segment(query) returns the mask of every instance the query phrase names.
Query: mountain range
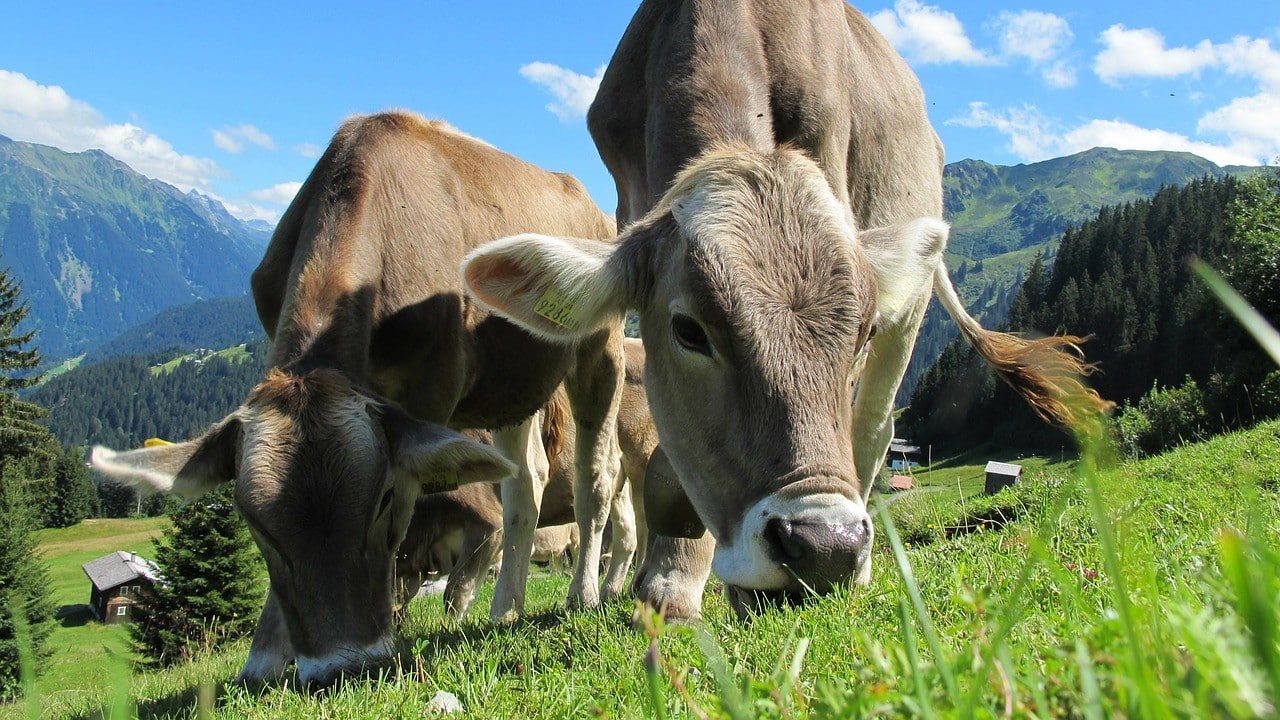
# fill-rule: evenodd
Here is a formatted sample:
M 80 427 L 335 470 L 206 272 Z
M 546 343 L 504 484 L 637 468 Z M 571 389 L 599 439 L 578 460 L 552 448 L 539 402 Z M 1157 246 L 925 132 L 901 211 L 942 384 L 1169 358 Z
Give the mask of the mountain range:
M 38 331 L 36 343 L 47 359 L 76 356 L 153 317 L 167 308 L 203 299 L 246 294 L 249 274 L 263 254 L 271 229 L 237 220 L 218 201 L 194 192 L 185 193 L 166 183 L 145 177 L 100 150 L 72 153 L 0 136 L 0 264 L 10 267 L 32 309 L 28 319 Z
M 269 241 L 271 227 L 235 219 L 215 199 L 146 178 L 100 150 L 72 153 L 0 137 L 0 266 L 9 266 L 29 301 L 41 351 L 49 361 L 84 355 L 87 362 L 133 353 L 145 354 L 167 348 L 218 348 L 243 342 L 260 333 L 247 291 L 249 275 Z M 1257 168 L 1222 167 L 1190 153 L 1096 149 L 1032 164 L 1001 166 L 970 159 L 946 165 L 944 187 L 947 219 L 952 226 L 947 259 L 962 296 L 987 325 L 998 325 L 1024 269 L 1037 253 L 1051 258 L 1063 230 L 1096 215 L 1100 208 L 1149 197 L 1162 186 L 1181 185 L 1199 177 L 1256 172 Z M 927 323 L 908 374 L 906 392 L 943 346 L 950 332 L 940 318 Z

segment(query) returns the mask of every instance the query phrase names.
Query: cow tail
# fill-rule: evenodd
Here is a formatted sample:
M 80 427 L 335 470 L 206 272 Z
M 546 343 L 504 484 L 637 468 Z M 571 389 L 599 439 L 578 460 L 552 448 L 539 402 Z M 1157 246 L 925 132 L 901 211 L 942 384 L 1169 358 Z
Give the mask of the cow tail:
M 1040 417 L 1048 422 L 1078 428 L 1089 425 L 1102 414 L 1108 412 L 1114 404 L 1101 398 L 1096 391 L 1086 385 L 1083 379 L 1097 370 L 1096 363 L 1085 363 L 1081 345 L 1090 338 L 1071 335 L 1052 336 L 1036 339 L 1028 339 L 1016 334 L 988 330 L 982 327 L 965 309 L 944 267 L 940 267 L 934 278 L 935 291 L 941 303 L 960 328 L 962 335 L 993 367 L 1004 381 L 1026 400 Z
M 567 429 L 567 424 L 570 420 L 568 408 L 568 398 L 563 388 L 558 388 L 542 409 L 542 439 L 549 465 L 554 466 L 557 458 L 564 449 Z

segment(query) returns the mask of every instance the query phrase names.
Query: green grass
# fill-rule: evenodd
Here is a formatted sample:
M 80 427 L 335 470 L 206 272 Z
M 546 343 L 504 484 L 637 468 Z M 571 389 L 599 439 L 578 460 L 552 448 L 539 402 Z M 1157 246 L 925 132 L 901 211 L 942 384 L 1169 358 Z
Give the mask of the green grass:
M 133 551 L 153 559 L 153 540 L 169 522 L 164 518 L 87 520 L 69 528 L 43 530 L 38 533 L 40 552 L 49 569 L 52 600 L 59 616 L 49 642 L 53 652 L 49 665 L 37 680 L 36 689 L 41 697 L 53 699 L 92 696 L 108 686 L 108 678 L 101 672 L 116 658 L 132 658 L 127 627 L 123 625 L 104 625 L 90 619 L 87 608 L 92 587 L 81 565 L 117 550 Z
M 631 629 L 632 605 L 619 601 L 596 611 L 566 613 L 560 609 L 568 580 L 561 575 L 534 581 L 526 619 L 498 628 L 484 620 L 488 596 L 458 625 L 444 619 L 438 598 L 415 601 L 402 624 L 404 650 L 398 675 L 379 681 L 354 681 L 317 696 L 275 686 L 259 692 L 225 687 L 247 650 L 245 642 L 170 672 L 142 673 L 92 692 L 40 696 L 43 717 L 89 717 L 109 705 L 134 707 L 142 717 L 419 718 L 437 689 L 459 696 L 466 717 L 787 717 L 1247 717 L 1275 715 L 1280 678 L 1280 555 L 1280 421 L 1157 457 L 1095 470 L 1095 454 L 1078 463 L 1025 458 L 1024 483 L 990 497 L 933 490 L 967 483 L 988 454 L 936 465 L 916 497 L 934 506 L 940 520 L 965 529 L 942 531 L 910 513 L 909 498 L 881 504 L 873 584 L 856 592 L 840 591 L 797 608 L 769 610 L 747 623 L 739 623 L 712 586 L 708 591 L 703 624 L 668 628 L 648 617 L 647 629 Z M 98 676 L 124 672 L 119 661 L 89 671 Z M 992 508 L 1010 512 L 1004 521 L 990 522 Z

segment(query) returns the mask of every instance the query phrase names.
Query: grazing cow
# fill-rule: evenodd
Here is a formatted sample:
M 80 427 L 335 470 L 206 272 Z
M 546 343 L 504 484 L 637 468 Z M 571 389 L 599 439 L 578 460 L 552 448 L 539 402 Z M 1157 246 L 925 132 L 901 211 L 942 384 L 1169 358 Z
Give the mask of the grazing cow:
M 892 404 L 930 297 L 935 292 L 966 338 L 1042 415 L 1061 422 L 1103 402 L 1082 385 L 1077 337 L 1029 341 L 985 330 L 964 311 L 941 261 L 949 228 L 941 221 L 943 149 L 927 118 L 922 89 L 910 69 L 865 17 L 840 0 L 644 0 L 619 43 L 588 115 L 589 129 L 618 186 L 618 220 L 625 229 L 616 244 L 531 234 L 504 239 L 471 253 L 463 269 L 472 296 L 543 337 L 568 341 L 631 308 L 638 310 L 647 359 L 646 385 L 665 465 L 675 480 L 645 489 L 649 529 L 659 534 L 638 577 L 640 595 L 678 617 L 698 614 L 705 577 L 714 568 L 741 614 L 767 599 L 824 591 L 838 583 L 868 580 L 872 527 L 865 500 L 892 436 Z M 695 540 L 704 525 L 716 543 L 708 566 L 710 538 Z M 550 297 L 560 316 L 537 312 Z
M 473 602 L 480 582 L 499 555 L 502 526 L 501 496 L 494 485 L 471 484 L 448 492 L 426 495 L 419 499 L 408 531 L 397 556 L 397 574 L 404 590 L 415 589 L 427 571 L 450 573 L 443 597 L 450 616 L 461 617 Z M 625 380 L 617 421 L 617 436 L 621 454 L 622 471 L 615 486 L 610 562 L 603 587 L 604 596 L 620 595 L 636 548 L 645 548 L 647 532 L 641 505 L 648 458 L 658 444 L 643 386 L 644 350 L 639 340 L 625 339 Z M 576 440 L 561 393 L 557 393 L 543 411 L 542 430 L 550 468 L 548 485 L 542 499 L 535 545 L 546 544 L 545 552 L 553 552 L 577 541 L 550 530 L 573 520 L 573 456 Z
M 321 684 L 390 660 L 394 557 L 419 494 L 475 481 L 495 481 L 518 472 L 503 487 L 506 557 L 528 557 L 546 468 L 536 412 L 563 381 L 578 424 L 576 509 L 584 538 L 569 603 L 598 604 L 599 547 L 616 473 L 615 418 L 622 383 L 621 326 L 593 326 L 576 344 L 548 343 L 475 305 L 464 294 L 458 267 L 466 252 L 496 237 L 529 230 L 611 239 L 615 226 L 571 176 L 546 172 L 446 126 L 402 111 L 350 119 L 341 127 L 282 219 L 251 282 L 260 318 L 272 339 L 268 375 L 238 410 L 201 437 L 179 445 L 121 453 L 95 448 L 94 465 L 108 474 L 190 497 L 234 478 L 236 502 L 268 564 L 270 590 L 241 679 L 249 682 L 280 675 L 295 657 L 300 682 Z M 522 608 L 527 563 L 511 562 L 500 578 L 492 614 L 499 619 Z M 494 449 L 445 428 L 494 427 Z
M 416 588 L 428 571 L 450 574 L 443 594 L 448 614 L 458 618 L 469 609 L 484 578 L 501 553 L 503 522 L 502 496 L 498 484 L 471 484 L 446 492 L 421 496 L 396 559 L 396 573 L 403 591 Z M 558 391 L 540 412 L 541 437 L 550 469 L 539 512 L 532 559 L 578 545 L 578 537 L 558 528 L 574 520 L 574 457 L 576 449 L 576 434 L 565 393 Z M 606 597 L 620 595 L 638 542 L 631 493 L 622 491 L 626 477 L 618 474 L 610 517 L 613 527 L 609 566 L 601 593 Z M 623 392 L 622 407 L 628 407 L 628 393 Z M 619 417 L 619 432 L 625 428 Z

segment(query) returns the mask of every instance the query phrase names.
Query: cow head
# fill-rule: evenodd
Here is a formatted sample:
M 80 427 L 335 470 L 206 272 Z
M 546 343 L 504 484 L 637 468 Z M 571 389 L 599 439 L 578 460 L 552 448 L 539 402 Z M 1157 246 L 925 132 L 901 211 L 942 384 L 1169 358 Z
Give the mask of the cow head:
M 287 638 L 257 638 L 240 679 L 257 681 L 279 673 L 296 656 L 300 683 L 326 684 L 342 674 L 385 663 L 391 656 L 392 579 L 394 558 L 420 493 L 451 489 L 464 482 L 502 480 L 514 467 L 493 449 L 437 425 L 414 420 L 393 405 L 374 399 L 333 370 L 314 370 L 298 376 L 273 370 L 238 410 L 202 436 L 188 442 L 119 453 L 95 446 L 91 459 L 97 470 L 140 486 L 193 498 L 222 483 L 235 479 L 234 499 L 268 565 L 272 599 L 257 632 L 282 619 Z
M 708 153 L 684 171 L 657 207 L 612 244 L 528 235 L 499 240 L 474 251 L 462 266 L 472 296 L 540 336 L 566 341 L 613 319 L 631 307 L 638 310 L 647 360 L 645 386 L 662 447 L 691 508 L 717 541 L 713 569 L 739 599 L 825 590 L 856 577 L 867 564 L 873 533 L 860 486 L 872 479 L 854 477 L 852 409 L 862 366 L 875 344 L 871 339 L 878 321 L 892 322 L 928 288 L 946 238 L 946 225 L 932 218 L 858 234 L 850 210 L 835 198 L 819 168 L 800 152 L 784 149 L 768 154 L 731 150 Z M 647 515 L 661 526 L 666 509 L 647 508 Z M 671 513 L 665 519 L 673 528 L 689 526 Z

